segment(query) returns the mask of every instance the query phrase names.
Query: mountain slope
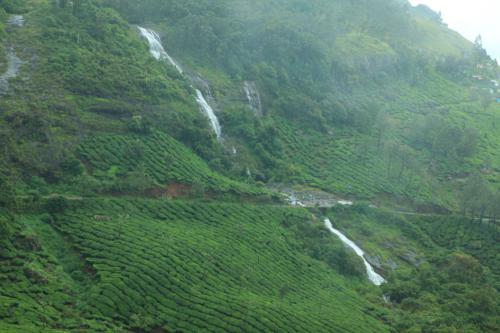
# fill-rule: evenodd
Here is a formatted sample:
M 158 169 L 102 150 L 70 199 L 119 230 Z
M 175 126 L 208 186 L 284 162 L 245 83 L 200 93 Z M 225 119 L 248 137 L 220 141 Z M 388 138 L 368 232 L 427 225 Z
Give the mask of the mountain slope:
M 339 274 L 325 263 L 310 257 L 300 250 L 300 240 L 292 227 L 306 224 L 311 230 L 315 228 L 307 211 L 245 205 L 174 201 L 100 199 L 76 203 L 62 214 L 51 217 L 23 216 L 10 224 L 24 231 L 19 235 L 2 240 L 7 251 L 2 259 L 3 277 L 2 289 L 4 321 L 8 324 L 26 324 L 98 332 L 122 326 L 130 330 L 152 330 L 196 332 L 203 331 L 292 331 L 383 332 L 389 330 L 375 318 L 382 311 L 361 298 L 352 288 L 366 284 L 359 278 L 349 279 Z M 40 299 L 43 294 L 51 295 Z
M 491 171 L 484 176 L 492 180 L 498 177 L 498 158 L 494 151 L 498 138 L 490 139 L 498 120 L 498 106 L 486 87 L 494 88 L 489 80 L 498 78 L 498 68 L 482 50 L 446 27 L 437 14 L 423 7 L 412 8 L 406 1 L 296 1 L 292 2 L 227 0 L 209 4 L 202 1 L 164 2 L 152 0 L 143 2 L 139 8 L 128 1 L 107 0 L 106 4 L 112 5 L 133 23 L 148 22 L 163 34 L 169 52 L 180 62 L 204 74 L 212 84 L 220 116 L 233 145 L 239 146 L 254 175 L 269 180 L 312 184 L 333 192 L 372 199 L 385 196 L 417 206 L 422 203 L 435 204 L 451 209 L 458 209 L 460 186 L 450 179 L 480 172 L 486 168 Z M 296 158 L 312 151 L 290 143 L 289 133 L 283 137 L 282 132 L 291 133 L 296 141 L 317 146 L 318 138 L 327 138 L 329 144 L 320 144 L 318 151 L 335 150 L 341 144 L 349 156 L 359 156 L 347 162 L 351 167 L 359 158 L 367 170 L 360 176 L 356 169 L 318 166 L 323 175 L 311 171 L 311 156 Z M 242 88 L 245 80 L 255 81 L 266 114 L 264 119 L 253 119 L 249 113 Z M 416 139 L 429 123 L 440 123 L 439 128 L 430 129 L 429 140 Z M 328 162 L 336 166 L 344 163 L 343 158 L 328 156 Z M 360 179 L 365 187 L 341 179 Z M 489 77 L 481 83 L 474 78 L 479 74 Z M 325 184 L 322 180 L 326 177 L 333 180 Z M 488 74 L 479 68 L 491 68 Z M 351 142 L 345 146 L 346 135 Z
M 447 29 L 436 13 L 407 5 L 406 1 L 288 0 L 159 1 L 99 0 L 61 1 L 0 1 L 0 75 L 13 64 L 11 54 L 20 59 L 14 75 L 0 83 L 0 252 L 0 331 L 13 332 L 349 332 L 495 332 L 499 330 L 498 269 L 499 132 L 495 130 L 500 116 L 492 81 L 498 76 L 498 67 L 481 49 Z M 347 207 L 290 207 L 276 188 L 297 188 L 314 203 L 318 187 Z M 323 226 L 327 217 L 365 252 L 365 259 L 388 281 L 379 288 L 366 279 L 364 262 Z M 162 46 L 173 58 L 153 57 L 136 24 L 158 31 Z M 206 102 L 222 125 L 222 136 L 215 134 L 200 102 Z M 13 14 L 22 14 L 23 24 L 8 23 Z

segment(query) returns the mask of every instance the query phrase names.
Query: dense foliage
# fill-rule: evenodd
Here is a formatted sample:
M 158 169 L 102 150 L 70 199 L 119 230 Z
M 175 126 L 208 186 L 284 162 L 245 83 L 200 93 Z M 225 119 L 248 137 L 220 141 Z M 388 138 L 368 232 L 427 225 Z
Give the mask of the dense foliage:
M 443 258 L 434 258 L 427 264 L 421 266 L 413 271 L 402 273 L 394 277 L 395 282 L 387 285 L 384 290 L 393 302 L 400 308 L 396 322 L 396 326 L 399 332 L 453 332 L 459 330 L 467 330 L 467 332 L 494 332 L 500 330 L 500 322 L 498 318 L 500 307 L 498 291 L 489 284 L 484 269 L 475 258 L 459 253 L 455 253 Z
M 499 317 L 500 307 L 498 291 L 499 287 L 498 254 L 500 250 L 500 233 L 498 226 L 455 216 L 418 216 L 379 211 L 358 206 L 354 210 L 336 209 L 330 214 L 337 224 L 369 251 L 370 255 L 369 259 L 389 276 L 388 283 L 382 287 L 384 293 L 390 300 L 392 309 L 391 320 L 397 332 L 496 332 L 500 327 Z
M 389 193 L 399 198 L 409 199 L 416 203 L 433 201 L 440 205 L 456 208 L 458 204 L 457 196 L 438 192 L 446 178 L 488 167 L 498 176 L 499 163 L 489 136 L 499 120 L 492 96 L 482 83 L 478 84 L 472 77 L 482 76 L 486 84 L 497 77 L 498 67 L 489 59 L 480 45 L 473 45 L 447 29 L 437 14 L 425 7 L 412 8 L 406 1 L 385 0 L 375 1 L 256 1 L 234 0 L 202 1 L 172 1 L 150 0 L 139 3 L 126 0 L 103 0 L 104 4 L 114 7 L 131 22 L 152 25 L 162 33 L 169 52 L 183 64 L 207 74 L 216 91 L 216 98 L 223 107 L 222 114 L 223 126 L 232 140 L 243 146 L 255 175 L 276 181 L 309 182 L 329 190 L 369 197 L 382 193 Z M 266 113 L 265 120 L 255 120 L 240 103 L 242 79 L 257 81 Z M 329 142 L 318 147 L 319 151 L 329 151 L 343 145 L 346 129 L 350 143 L 342 153 L 342 157 L 328 156 L 324 157 L 336 167 L 310 166 L 321 162 L 309 156 L 310 146 L 316 147 L 320 138 Z M 374 173 L 360 176 L 353 164 L 366 164 Z M 348 159 L 349 168 L 340 167 L 346 155 L 361 155 L 360 162 Z M 348 178 L 358 179 L 364 186 L 341 180 Z M 373 185 L 363 178 L 376 178 Z M 458 190 L 456 184 L 449 184 L 453 191 Z M 289 133 L 299 145 L 290 142 Z M 319 178 L 315 169 L 323 172 Z
M 385 311 L 365 301 L 354 291 L 354 287 L 363 285 L 362 281 L 349 281 L 325 263 L 297 250 L 303 242 L 296 233 L 281 226 L 311 223 L 308 211 L 277 207 L 177 201 L 97 199 L 74 204 L 73 208 L 52 216 L 24 217 L 14 225 L 23 230 L 22 236 L 12 238 L 5 254 L 1 259 L 2 267 L 0 294 L 3 298 L 0 313 L 2 323 L 57 327 L 70 331 L 77 327 L 95 332 L 105 331 L 114 325 L 133 330 L 146 330 L 197 332 L 204 331 L 235 332 L 264 332 L 269 330 L 299 332 L 335 331 L 387 332 L 388 328 L 376 318 Z M 333 243 L 339 242 L 331 235 L 323 235 Z M 40 295 L 46 293 L 46 297 L 37 302 Z M 30 254 L 22 259 L 26 250 Z
M 500 274 L 498 226 L 500 194 L 500 104 L 494 103 L 499 70 L 478 41 L 474 45 L 448 29 L 438 14 L 423 6 L 414 8 L 402 0 L 0 0 L 0 275 L 0 331 L 5 332 L 304 332 L 355 332 L 442 333 L 498 331 Z M 336 199 L 344 197 L 368 202 L 323 210 L 289 207 L 269 188 L 303 186 L 323 189 Z M 379 289 L 368 283 L 363 262 L 322 226 L 324 215 L 366 252 L 366 259 L 389 281 Z M 154 60 L 137 29 L 137 24 L 158 30 L 164 46 L 185 70 L 183 76 L 165 60 Z M 195 101 L 195 88 L 203 90 L 222 124 L 223 139 L 218 141 Z M 262 113 L 251 109 L 245 89 L 253 86 L 262 103 Z M 23 14 L 23 25 L 8 20 L 16 14 Z M 2 76 L 13 67 L 16 75 Z

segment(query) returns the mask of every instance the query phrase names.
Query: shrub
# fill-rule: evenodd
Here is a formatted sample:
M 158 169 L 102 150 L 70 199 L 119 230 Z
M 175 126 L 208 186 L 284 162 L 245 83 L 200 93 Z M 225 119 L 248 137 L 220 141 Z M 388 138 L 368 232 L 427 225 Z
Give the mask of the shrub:
M 82 164 L 79 159 L 73 158 L 68 158 L 60 163 L 61 171 L 65 174 L 69 176 L 75 177 L 80 175 L 84 173 L 84 168 Z
M 48 199 L 45 205 L 45 210 L 52 214 L 59 213 L 63 213 L 69 206 L 69 204 L 66 198 L 62 196 L 56 196 Z
M 127 126 L 129 130 L 135 133 L 140 134 L 150 134 L 151 132 L 152 125 L 150 120 L 149 119 L 139 115 L 135 115 L 137 116 L 134 116 L 128 121 Z

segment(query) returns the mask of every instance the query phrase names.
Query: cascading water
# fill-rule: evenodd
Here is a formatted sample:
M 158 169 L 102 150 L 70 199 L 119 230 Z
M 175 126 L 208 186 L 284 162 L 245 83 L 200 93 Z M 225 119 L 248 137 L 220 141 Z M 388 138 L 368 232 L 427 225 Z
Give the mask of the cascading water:
M 368 278 L 374 285 L 379 286 L 386 282 L 384 278 L 375 271 L 371 265 L 364 257 L 364 251 L 360 248 L 353 242 L 344 235 L 338 230 L 334 228 L 330 220 L 327 217 L 325 220 L 325 225 L 329 231 L 338 236 L 343 243 L 347 246 L 354 250 L 354 251 L 363 261 L 367 272 Z
M 201 110 L 202 109 L 209 119 L 213 129 L 216 134 L 218 140 L 220 140 L 222 135 L 221 127 L 217 117 L 216 116 L 212 108 L 205 99 L 202 93 L 199 89 L 196 89 L 196 100 L 200 106 Z
M 7 24 L 13 26 L 22 27 L 24 24 L 24 17 L 21 15 L 12 15 L 8 20 Z
M 7 68 L 5 72 L 0 75 L 0 94 L 6 93 L 9 87 L 9 80 L 17 77 L 23 62 L 15 53 L 13 46 L 8 47 L 6 52 L 7 64 Z M 24 17 L 21 15 L 12 15 L 8 20 L 7 24 L 11 27 L 22 27 L 24 24 Z
M 16 54 L 11 47 L 7 52 L 6 56 L 8 61 L 7 69 L 0 77 L 0 94 L 4 93 L 8 90 L 9 84 L 9 80 L 15 78 L 18 74 L 22 64 L 23 64 L 22 60 L 18 58 Z
M 166 52 L 162 44 L 161 39 L 155 31 L 138 26 L 138 28 L 142 36 L 147 39 L 150 47 L 150 52 L 156 60 L 160 60 L 165 59 L 173 66 L 179 71 L 179 73 L 183 74 L 183 70 L 181 66 Z
M 257 88 L 254 82 L 246 81 L 244 81 L 243 86 L 247 100 L 251 109 L 255 112 L 256 115 L 261 116 L 262 116 L 262 106 L 260 96 L 258 92 Z
M 155 31 L 141 27 L 138 28 L 142 36 L 147 39 L 150 47 L 150 52 L 155 59 L 160 60 L 165 59 L 172 65 L 177 69 L 180 74 L 183 74 L 184 72 L 182 68 L 165 50 L 162 44 L 161 40 L 159 36 Z M 205 98 L 203 94 L 200 89 L 195 89 L 196 95 L 196 101 L 200 107 L 201 111 L 207 116 L 214 131 L 218 140 L 222 139 L 222 132 L 220 124 L 212 108 Z M 193 79 L 190 77 L 191 81 Z

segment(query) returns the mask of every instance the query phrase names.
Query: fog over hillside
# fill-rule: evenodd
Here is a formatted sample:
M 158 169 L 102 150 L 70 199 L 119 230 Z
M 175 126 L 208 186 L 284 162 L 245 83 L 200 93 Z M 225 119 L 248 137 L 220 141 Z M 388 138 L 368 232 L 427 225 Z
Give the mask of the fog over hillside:
M 482 35 L 483 45 L 491 57 L 500 60 L 500 20 L 499 16 L 500 10 L 500 1 L 496 0 L 478 0 L 474 1 L 468 0 L 463 0 L 459 1 L 453 0 L 409 0 L 414 5 L 424 4 L 439 12 L 441 12 L 444 22 L 448 24 L 450 28 L 457 31 L 472 42 L 478 35 Z

